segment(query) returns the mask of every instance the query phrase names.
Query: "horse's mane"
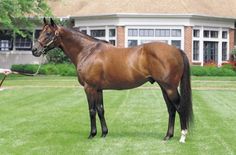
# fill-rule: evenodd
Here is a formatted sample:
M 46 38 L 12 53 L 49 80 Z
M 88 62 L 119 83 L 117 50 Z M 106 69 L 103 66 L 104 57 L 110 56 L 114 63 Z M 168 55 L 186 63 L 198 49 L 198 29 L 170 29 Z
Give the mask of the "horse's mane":
M 81 31 L 74 29 L 64 28 L 67 30 L 76 35 L 78 35 L 83 38 L 85 38 L 92 41 L 98 42 L 109 43 L 109 42 L 105 40 L 101 40 L 93 37 L 81 32 Z

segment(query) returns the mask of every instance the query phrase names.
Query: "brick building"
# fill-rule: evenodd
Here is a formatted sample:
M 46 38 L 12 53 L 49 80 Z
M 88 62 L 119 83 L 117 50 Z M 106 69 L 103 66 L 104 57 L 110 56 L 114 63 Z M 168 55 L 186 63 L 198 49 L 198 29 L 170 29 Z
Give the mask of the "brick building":
M 187 54 L 191 63 L 195 65 L 203 65 L 207 62 L 214 62 L 220 65 L 229 59 L 230 51 L 234 48 L 235 44 L 236 0 L 149 0 L 122 0 L 124 1 L 116 0 L 48 0 L 48 3 L 52 10 L 55 16 L 59 18 L 68 19 L 73 23 L 72 27 L 97 38 L 106 40 L 118 47 L 130 47 L 148 42 L 157 41 L 168 43 L 184 50 Z M 13 55 L 18 56 L 24 54 L 24 57 L 28 56 L 30 58 L 28 62 L 24 58 L 20 59 L 26 63 L 32 62 L 38 62 L 31 55 L 30 49 L 31 49 L 33 43 L 31 40 L 31 45 L 25 50 L 20 50 L 13 45 L 7 50 L 0 50 L 0 60 L 2 60 L 4 56 L 10 60 Z M 39 30 L 36 30 L 32 37 L 37 37 Z M 0 42 L 2 37 L 0 33 Z M 17 61 L 11 61 L 17 63 Z

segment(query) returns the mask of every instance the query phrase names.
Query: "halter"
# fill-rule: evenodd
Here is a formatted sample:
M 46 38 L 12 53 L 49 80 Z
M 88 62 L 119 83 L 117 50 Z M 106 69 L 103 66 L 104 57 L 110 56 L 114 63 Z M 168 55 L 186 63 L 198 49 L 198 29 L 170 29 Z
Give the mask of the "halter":
M 59 35 L 56 30 L 55 33 L 53 37 L 50 38 L 52 38 L 46 45 L 42 45 L 44 44 L 39 40 L 37 40 L 39 43 L 43 48 L 43 51 L 45 55 L 45 50 L 49 47 L 55 42 L 53 41 L 57 41 L 56 40 Z

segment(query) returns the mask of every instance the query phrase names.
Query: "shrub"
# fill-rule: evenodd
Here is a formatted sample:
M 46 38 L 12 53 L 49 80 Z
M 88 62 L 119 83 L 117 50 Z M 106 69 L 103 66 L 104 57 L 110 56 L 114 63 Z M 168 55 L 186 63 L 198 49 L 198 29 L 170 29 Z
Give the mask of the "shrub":
M 64 53 L 61 49 L 57 48 L 51 50 L 47 53 L 46 57 L 49 63 L 61 64 L 62 63 L 67 63 L 71 62 L 70 60 Z
M 192 66 L 191 69 L 191 74 L 197 76 L 203 76 L 207 74 L 207 73 L 206 69 L 200 66 Z
M 77 75 L 76 72 L 75 68 L 73 64 L 58 64 L 57 66 L 59 70 L 59 74 L 63 76 L 76 76 Z
M 12 65 L 11 70 L 16 71 L 23 73 L 27 73 L 32 74 L 36 72 L 38 68 L 38 65 L 33 65 L 35 64 L 29 65 L 24 65 L 20 64 L 22 65 Z
M 39 72 L 40 74 L 51 75 L 55 75 L 59 74 L 59 71 L 57 67 L 55 66 L 57 65 L 47 64 L 46 65 L 42 65 L 42 66 Z
M 232 61 L 236 61 L 236 48 L 233 48 L 230 53 L 230 57 L 229 60 Z
M 209 66 L 203 66 L 205 67 L 199 66 L 191 66 L 191 75 L 198 76 L 236 76 L 236 72 L 230 64 L 226 64 L 221 67 Z M 71 76 L 76 76 L 76 70 L 73 64 L 65 63 L 67 64 L 43 64 L 40 69 L 38 74 L 52 75 Z M 38 68 L 38 65 L 13 65 L 11 69 L 14 71 L 22 72 L 24 73 L 28 73 L 32 74 L 36 72 Z
M 234 70 L 233 69 L 230 65 L 225 65 L 221 67 L 207 66 L 192 66 L 191 69 L 191 74 L 195 76 L 236 76 L 236 71 Z
M 40 69 L 39 72 L 39 74 L 50 75 L 54 75 L 71 76 L 76 76 L 76 70 L 73 64 L 43 64 Z M 27 73 L 31 74 L 36 73 L 37 69 L 38 69 L 38 65 L 35 65 L 29 64 L 27 65 L 12 65 L 11 70 L 23 73 Z

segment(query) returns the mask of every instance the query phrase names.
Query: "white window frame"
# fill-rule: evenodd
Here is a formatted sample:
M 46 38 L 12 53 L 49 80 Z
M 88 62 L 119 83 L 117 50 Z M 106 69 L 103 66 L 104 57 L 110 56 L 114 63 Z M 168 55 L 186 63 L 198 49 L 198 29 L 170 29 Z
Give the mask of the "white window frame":
M 126 26 L 125 29 L 125 47 L 128 47 L 128 40 L 137 40 L 139 46 L 145 40 L 152 42 L 152 41 L 156 41 L 165 42 L 171 45 L 171 41 L 173 40 L 177 40 L 181 41 L 181 48 L 183 51 L 184 47 L 184 27 L 182 26 Z M 139 30 L 138 32 L 138 36 L 128 36 L 128 29 L 154 29 L 154 37 L 149 37 L 151 36 L 145 37 L 140 37 L 139 34 Z M 169 37 L 163 36 L 165 37 L 156 37 L 155 33 L 156 31 L 156 29 L 170 29 L 170 35 Z M 180 29 L 181 31 L 181 36 L 179 37 L 172 37 L 171 34 L 171 30 L 173 29 Z
M 91 35 L 91 30 L 105 30 L 105 37 L 96 37 L 96 38 L 101 40 L 105 40 L 109 42 L 109 40 L 115 40 L 115 47 L 117 44 L 117 31 L 115 26 L 101 26 L 97 27 L 91 26 L 92 27 L 88 26 L 86 27 L 81 27 L 80 28 L 79 27 L 80 31 L 85 30 L 87 31 L 87 35 Z M 111 37 L 109 35 L 109 31 L 110 29 L 114 29 L 115 31 L 115 36 Z
M 33 46 L 34 42 L 34 31 L 32 32 L 27 29 L 22 29 L 22 31 L 30 31 L 28 32 L 32 33 L 32 35 L 30 39 L 30 46 L 17 46 L 16 44 L 18 43 L 16 39 L 17 35 L 15 33 L 14 43 L 14 47 L 15 51 L 25 51 L 30 52 Z M 24 44 L 24 45 L 28 44 L 28 41 L 27 43 L 26 38 L 20 38 L 20 41 L 19 42 Z M 22 37 L 21 35 L 20 37 Z
M 199 42 L 200 45 L 199 50 L 199 61 L 193 60 L 193 42 L 192 43 L 192 62 L 195 63 L 201 63 L 202 67 L 203 66 L 204 60 L 204 49 L 203 45 L 205 41 L 216 42 L 218 42 L 218 54 L 217 52 L 218 58 L 218 66 L 222 66 L 220 65 L 225 62 L 229 59 L 229 30 L 228 28 L 216 27 L 206 27 L 200 26 L 202 27 L 197 26 L 193 27 L 193 31 L 196 30 L 200 30 L 200 37 L 194 37 L 192 32 L 192 41 L 200 41 Z M 210 31 L 218 31 L 218 38 L 212 38 L 209 36 L 208 38 L 204 37 L 204 32 L 205 30 Z M 226 61 L 222 61 L 222 44 L 223 42 L 227 42 L 227 57 Z M 222 32 L 225 31 L 227 32 L 227 38 L 222 38 Z
M 203 37 L 203 33 L 202 28 L 196 27 L 194 29 L 193 27 L 192 35 L 192 39 L 193 37 L 192 42 L 192 62 L 197 63 L 201 62 L 202 61 L 201 57 L 202 58 L 201 50 L 203 47 L 203 43 L 201 41 Z M 199 60 L 194 60 L 193 57 L 193 53 L 194 49 L 193 42 L 195 41 L 199 41 Z M 194 37 L 194 30 L 199 30 L 199 37 Z

